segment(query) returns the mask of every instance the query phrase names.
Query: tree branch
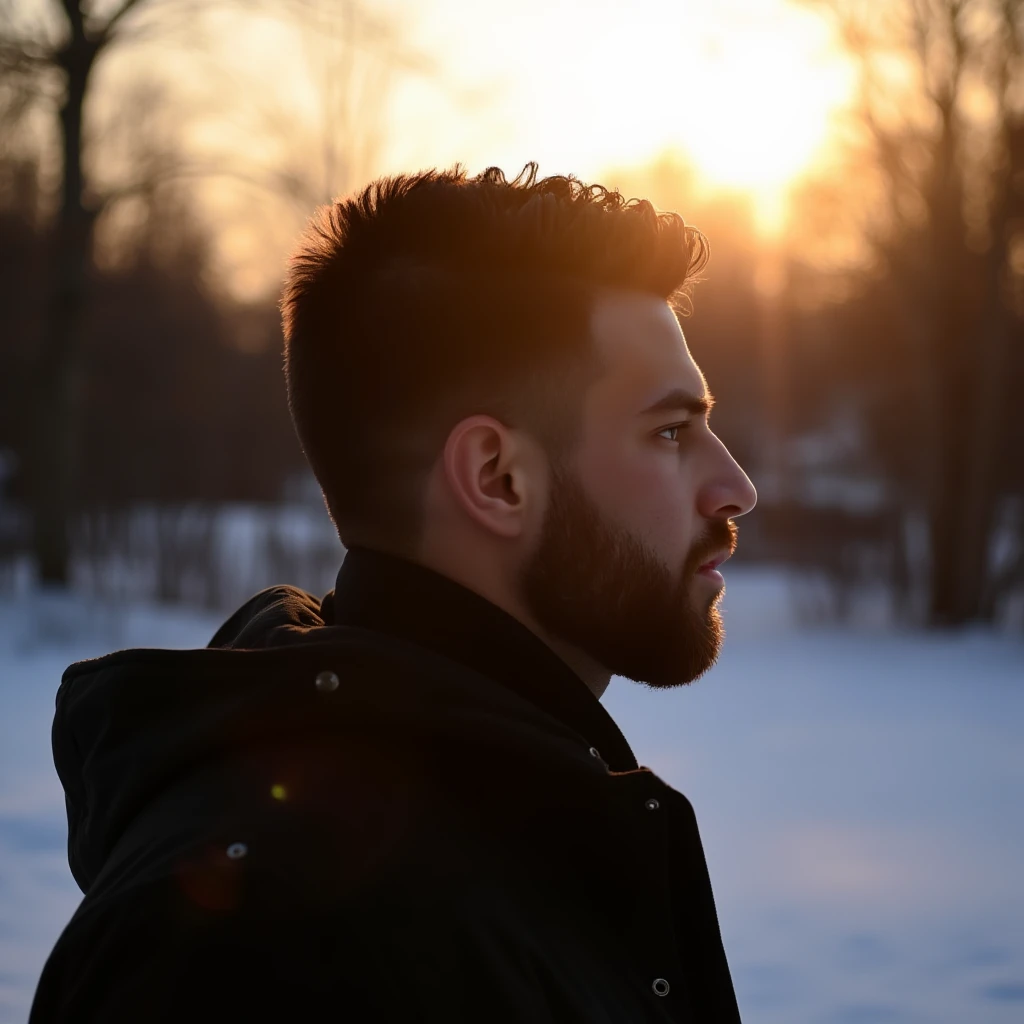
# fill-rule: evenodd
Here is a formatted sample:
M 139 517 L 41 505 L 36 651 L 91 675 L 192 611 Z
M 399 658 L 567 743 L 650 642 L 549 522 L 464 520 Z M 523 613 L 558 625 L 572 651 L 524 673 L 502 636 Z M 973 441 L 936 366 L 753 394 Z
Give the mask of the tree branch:
M 119 202 L 145 194 L 163 186 L 188 180 L 228 179 L 257 189 L 279 198 L 283 196 L 297 204 L 297 208 L 306 213 L 319 199 L 311 201 L 307 185 L 300 177 L 284 171 L 269 170 L 262 174 L 257 170 L 252 172 L 237 168 L 218 166 L 201 162 L 185 163 L 163 162 L 157 170 L 152 170 L 132 181 L 106 189 L 92 198 L 89 204 L 91 210 L 97 217 Z
M 85 38 L 85 16 L 80 4 L 79 0 L 60 0 L 60 5 L 69 25 L 73 39 Z
M 118 26 L 124 19 L 128 15 L 144 1 L 142 0 L 123 0 L 121 6 L 110 16 L 100 32 L 100 37 L 103 46 L 110 42 L 116 32 Z

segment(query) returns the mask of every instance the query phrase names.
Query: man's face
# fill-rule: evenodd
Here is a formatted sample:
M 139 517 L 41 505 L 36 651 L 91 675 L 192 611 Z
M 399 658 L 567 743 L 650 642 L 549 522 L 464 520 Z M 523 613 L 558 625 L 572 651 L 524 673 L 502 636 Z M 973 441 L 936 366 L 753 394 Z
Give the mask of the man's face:
M 702 565 L 734 550 L 737 530 L 731 519 L 750 511 L 757 499 L 752 483 L 708 426 L 706 415 L 686 408 L 710 396 L 669 305 L 651 297 L 616 293 L 603 297 L 591 317 L 595 343 L 605 373 L 589 390 L 584 401 L 582 438 L 568 465 L 553 465 L 547 505 L 538 543 L 522 572 L 523 595 L 531 613 L 546 631 L 584 651 L 611 672 L 659 688 L 685 684 L 701 676 L 716 660 L 724 634 L 716 603 L 724 588 L 721 580 L 698 570 Z

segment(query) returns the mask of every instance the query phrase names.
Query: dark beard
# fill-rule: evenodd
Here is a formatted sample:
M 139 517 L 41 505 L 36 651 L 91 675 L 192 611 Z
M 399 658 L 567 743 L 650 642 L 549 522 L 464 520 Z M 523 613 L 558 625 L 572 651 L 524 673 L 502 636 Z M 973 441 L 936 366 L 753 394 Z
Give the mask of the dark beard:
M 660 689 L 694 682 L 716 662 L 725 630 L 715 603 L 721 591 L 714 589 L 703 612 L 696 607 L 693 588 L 703 585 L 695 577 L 696 570 L 720 550 L 734 548 L 736 528 L 732 521 L 712 520 L 707 533 L 692 549 L 679 578 L 644 544 L 620 527 L 609 525 L 573 475 L 553 468 L 551 497 L 538 547 L 521 574 L 522 593 L 533 616 L 548 633 L 579 648 L 612 673 Z

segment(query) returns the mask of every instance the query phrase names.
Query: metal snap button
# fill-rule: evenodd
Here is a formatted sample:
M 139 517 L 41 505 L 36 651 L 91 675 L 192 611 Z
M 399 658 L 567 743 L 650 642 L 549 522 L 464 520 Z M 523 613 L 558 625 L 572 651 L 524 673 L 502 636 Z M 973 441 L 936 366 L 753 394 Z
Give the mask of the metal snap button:
M 652 988 L 656 995 L 661 996 L 665 996 L 668 994 L 670 987 L 668 981 L 663 978 L 656 978 L 652 983 Z
M 315 686 L 318 691 L 323 692 L 331 692 L 336 691 L 340 684 L 340 680 L 338 676 L 335 672 L 328 670 L 319 672 L 315 678 Z
M 226 855 L 231 859 L 239 859 L 247 855 L 249 849 L 245 843 L 237 842 L 230 845 L 226 851 Z
M 654 798 L 649 798 L 645 803 L 645 807 L 649 810 L 657 810 L 660 805 L 658 800 Z

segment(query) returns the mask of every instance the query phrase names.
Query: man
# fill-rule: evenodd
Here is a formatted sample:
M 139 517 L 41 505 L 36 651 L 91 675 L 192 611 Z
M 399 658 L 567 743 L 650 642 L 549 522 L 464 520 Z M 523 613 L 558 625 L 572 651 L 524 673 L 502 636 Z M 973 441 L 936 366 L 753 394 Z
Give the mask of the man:
M 706 239 L 677 216 L 565 176 L 539 180 L 533 165 L 511 183 L 496 168 L 470 178 L 460 169 L 384 179 L 320 212 L 293 259 L 283 299 L 287 385 L 296 428 L 347 552 L 334 591 L 321 601 L 290 586 L 262 591 L 227 621 L 204 651 L 129 650 L 69 667 L 60 686 L 54 732 L 55 761 L 67 793 L 70 865 L 86 896 L 46 964 L 33 1009 L 32 1024 L 141 1021 L 566 1022 L 735 1022 L 739 1019 L 695 820 L 688 800 L 638 762 L 599 700 L 614 673 L 658 689 L 687 684 L 712 666 L 721 642 L 719 565 L 735 547 L 735 518 L 754 507 L 755 489 L 707 424 L 712 400 L 672 312 L 707 259 Z

